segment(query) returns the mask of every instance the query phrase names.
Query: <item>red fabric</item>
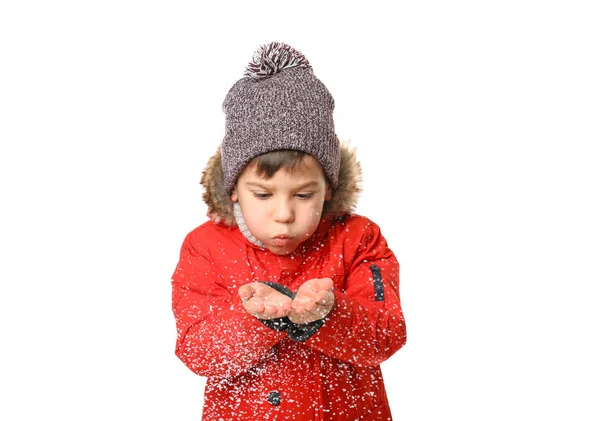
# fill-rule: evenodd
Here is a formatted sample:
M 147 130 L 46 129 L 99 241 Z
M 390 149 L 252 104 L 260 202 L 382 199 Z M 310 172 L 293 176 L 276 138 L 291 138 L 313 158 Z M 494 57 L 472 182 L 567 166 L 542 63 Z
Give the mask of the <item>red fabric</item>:
M 249 243 L 238 228 L 207 222 L 187 235 L 182 246 L 180 260 L 173 275 L 173 306 L 178 332 L 176 354 L 195 374 L 208 377 L 204 397 L 203 420 L 392 420 L 379 365 L 405 344 L 406 332 L 399 296 L 399 265 L 376 224 L 360 215 L 350 215 L 343 218 L 323 219 L 316 232 L 291 255 L 279 256 Z M 256 281 L 278 282 L 295 292 L 307 279 L 330 277 L 334 282 L 335 305 L 323 326 L 305 342 L 293 342 L 286 333 L 270 329 L 245 311 L 236 292 L 241 285 Z M 373 272 L 370 267 L 374 264 L 380 269 L 385 300 L 376 301 Z M 279 392 L 280 405 L 274 405 L 267 400 L 271 392 Z

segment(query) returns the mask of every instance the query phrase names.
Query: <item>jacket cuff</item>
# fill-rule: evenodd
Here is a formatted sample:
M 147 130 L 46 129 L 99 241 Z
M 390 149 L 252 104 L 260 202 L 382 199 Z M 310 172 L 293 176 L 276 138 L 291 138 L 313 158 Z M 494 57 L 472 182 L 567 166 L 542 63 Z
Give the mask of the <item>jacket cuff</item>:
M 292 299 L 294 298 L 296 294 L 294 293 L 286 287 L 280 284 L 274 282 L 266 281 L 261 281 L 259 282 L 267 285 L 279 292 L 291 298 Z
M 313 336 L 324 323 L 326 318 L 309 323 L 305 324 L 296 324 L 291 322 L 287 330 L 288 336 L 293 340 L 297 342 L 303 342 Z
M 288 317 L 283 317 L 281 318 L 271 319 L 267 320 L 263 319 L 256 319 L 259 321 L 269 328 L 279 331 L 285 331 L 287 332 L 291 322 L 289 321 Z

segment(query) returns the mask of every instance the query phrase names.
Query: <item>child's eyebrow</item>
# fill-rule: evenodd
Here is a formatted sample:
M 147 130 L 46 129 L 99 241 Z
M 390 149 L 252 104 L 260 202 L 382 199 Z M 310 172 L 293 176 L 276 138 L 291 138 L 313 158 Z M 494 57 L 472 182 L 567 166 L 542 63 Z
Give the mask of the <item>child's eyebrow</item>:
M 294 189 L 298 190 L 306 188 L 318 186 L 318 182 L 313 180 L 298 186 L 295 186 Z M 248 186 L 252 186 L 261 188 L 265 189 L 269 189 L 273 187 L 257 182 L 248 181 L 248 182 L 244 183 Z
M 297 189 L 303 189 L 305 188 L 318 186 L 319 184 L 318 182 L 313 180 L 314 181 L 310 181 L 301 185 L 297 186 Z

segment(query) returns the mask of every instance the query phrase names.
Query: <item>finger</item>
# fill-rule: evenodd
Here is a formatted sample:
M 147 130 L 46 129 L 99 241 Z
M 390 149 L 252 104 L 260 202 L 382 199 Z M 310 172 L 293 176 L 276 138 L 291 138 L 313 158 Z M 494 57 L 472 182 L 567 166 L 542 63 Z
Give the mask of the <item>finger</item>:
M 304 308 L 304 304 L 310 301 L 313 301 L 312 296 L 304 295 L 300 295 L 300 294 L 296 296 L 292 302 L 292 307 L 295 308 Z
M 264 313 L 265 310 L 265 306 L 262 302 L 258 301 L 253 301 L 252 304 L 253 304 L 253 308 L 255 313 Z
M 271 305 L 276 311 L 276 314 L 285 315 L 290 311 L 292 304 L 292 302 L 290 298 L 286 296 L 282 296 L 281 299 L 267 302 L 267 304 Z
M 261 309 L 260 308 L 254 300 L 253 300 L 246 302 L 242 302 L 242 305 L 245 310 L 250 314 L 254 316 L 259 313 Z
M 275 315 L 278 313 L 279 309 L 277 305 L 270 304 L 266 304 L 265 306 L 265 310 L 264 312 L 270 315 Z
M 264 311 L 258 315 L 256 316 L 262 319 L 272 319 L 282 317 L 288 314 L 288 313 L 284 311 L 281 307 L 269 305 L 266 305 Z
M 270 314 L 265 311 L 266 312 L 262 312 L 254 314 L 253 315 L 257 318 L 263 320 L 269 320 L 275 318 L 272 314 Z
M 324 305 L 326 302 L 326 293 L 322 291 L 316 294 L 315 293 L 314 301 L 319 305 Z
M 294 307 L 290 310 L 290 314 L 292 314 L 298 317 L 300 317 L 305 314 L 306 314 L 306 310 L 304 308 L 301 304 L 298 303 L 293 306 Z
M 312 314 L 319 315 L 320 318 L 324 317 L 324 316 L 330 312 L 333 307 L 333 302 L 325 304 L 320 304 L 316 305 L 314 309 L 310 311 Z
M 307 312 L 311 312 L 317 308 L 317 303 L 314 301 L 308 301 L 303 304 L 303 309 Z
M 238 294 L 243 301 L 245 301 L 249 299 L 254 295 L 255 291 L 255 290 L 252 285 L 248 284 L 241 286 L 238 290 Z
M 331 303 L 332 302 L 333 294 L 328 290 L 326 291 L 322 291 L 316 294 L 315 298 L 315 302 L 319 304 L 320 305 L 327 305 Z
M 329 312 L 329 310 L 325 307 L 319 307 L 314 310 L 310 312 L 311 316 L 316 319 L 321 319 L 325 317 Z
M 283 307 L 278 308 L 277 316 L 279 317 L 283 317 L 288 315 L 290 311 L 290 308 L 286 308 L 285 306 Z
M 255 295 L 262 298 L 267 296 L 274 291 L 272 288 L 267 285 L 257 282 L 255 282 L 253 286 L 253 287 L 255 291 Z
M 284 302 L 281 307 L 282 313 L 286 314 L 290 311 L 292 306 L 292 301 L 290 300 L 288 300 Z
M 306 297 L 296 297 L 296 298 L 292 303 L 293 308 L 297 310 L 297 311 L 301 311 L 306 312 L 311 310 L 317 305 L 312 297 L 308 297 L 304 296 Z

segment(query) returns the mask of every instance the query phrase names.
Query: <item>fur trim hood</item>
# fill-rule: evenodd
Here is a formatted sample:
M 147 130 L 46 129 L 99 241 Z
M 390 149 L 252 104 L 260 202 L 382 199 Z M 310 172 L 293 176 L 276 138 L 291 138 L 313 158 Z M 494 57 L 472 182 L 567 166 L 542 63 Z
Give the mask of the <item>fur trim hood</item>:
M 340 142 L 340 169 L 337 189 L 332 192 L 331 200 L 325 202 L 323 216 L 339 216 L 353 212 L 356 206 L 359 194 L 362 190 L 362 170 L 356 156 L 356 150 L 344 142 Z M 214 222 L 232 226 L 236 225 L 233 208 L 233 203 L 226 191 L 221 161 L 221 151 L 220 146 L 217 151 L 209 160 L 202 174 L 200 183 L 204 188 L 203 199 L 208 207 L 207 216 Z

